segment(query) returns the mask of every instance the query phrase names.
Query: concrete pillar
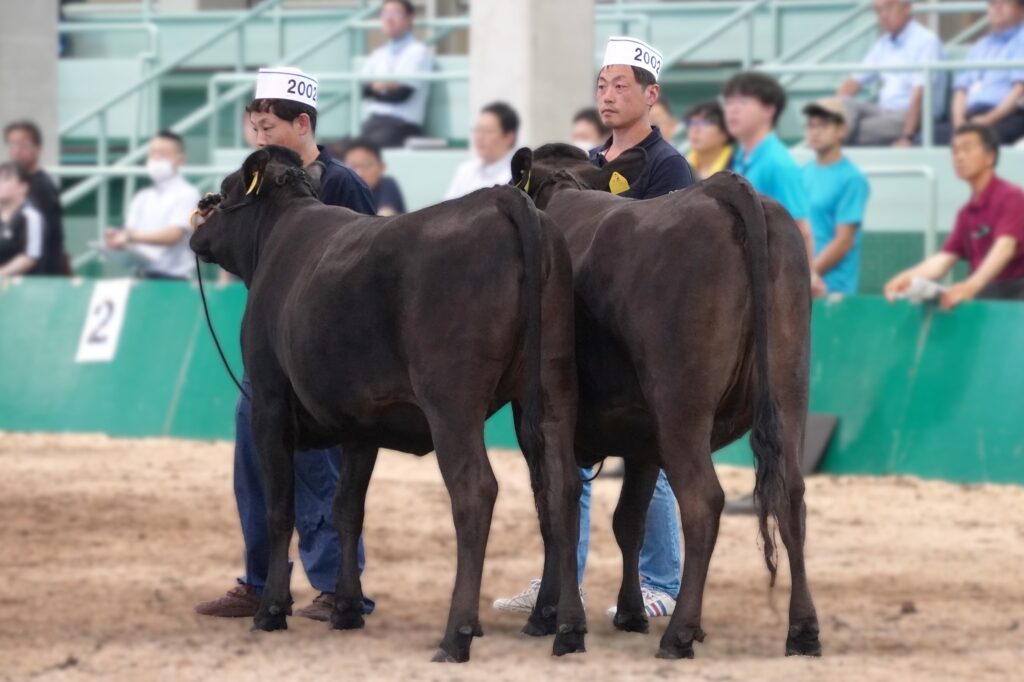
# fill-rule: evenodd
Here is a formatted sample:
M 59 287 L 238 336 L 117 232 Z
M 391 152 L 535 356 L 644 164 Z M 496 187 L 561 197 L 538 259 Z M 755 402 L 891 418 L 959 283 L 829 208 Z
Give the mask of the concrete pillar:
M 504 1 L 479 0 L 471 4 L 470 61 L 470 98 L 473 121 L 481 107 L 494 100 L 505 100 L 519 112 L 522 121 L 519 139 L 519 145 L 537 146 L 546 142 L 568 141 L 572 115 L 581 107 L 591 105 L 594 98 L 594 0 L 573 0 L 569 2 L 555 2 L 551 0 L 526 0 Z
M 58 10 L 57 3 L 44 1 L 34 2 L 0 2 L 0 127 L 15 119 L 30 119 L 41 128 L 44 138 L 43 164 L 53 164 L 58 160 L 57 111 Z M 0 152 L 0 157 L 6 157 L 5 153 Z

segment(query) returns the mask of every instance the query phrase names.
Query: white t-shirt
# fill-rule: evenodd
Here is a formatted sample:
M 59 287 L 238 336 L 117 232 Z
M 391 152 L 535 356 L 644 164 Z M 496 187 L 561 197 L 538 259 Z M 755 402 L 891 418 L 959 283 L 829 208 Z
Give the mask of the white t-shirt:
M 479 157 L 475 157 L 462 163 L 457 169 L 450 186 L 445 196 L 446 200 L 460 197 L 479 189 L 509 183 L 511 179 L 511 162 L 515 149 L 511 149 L 504 157 L 493 163 L 487 164 Z
M 394 80 L 389 76 L 395 74 L 428 73 L 434 70 L 434 58 L 429 48 L 424 44 L 415 40 L 411 32 L 396 40 L 390 41 L 373 51 L 364 63 L 362 70 L 364 74 L 379 76 L 382 81 Z M 396 117 L 419 127 L 424 124 L 429 87 L 429 83 L 422 81 L 404 83 L 413 90 L 413 94 L 403 102 L 391 103 L 367 100 L 364 107 L 364 119 L 374 114 Z
M 127 226 L 140 233 L 154 232 L 171 226 L 178 226 L 181 230 L 181 239 L 172 246 L 141 244 L 132 244 L 130 248 L 149 263 L 141 269 L 146 273 L 175 277 L 190 277 L 195 269 L 194 257 L 188 243 L 191 231 L 188 225 L 188 217 L 196 207 L 200 198 L 198 190 L 178 174 L 174 177 L 138 192 L 132 199 L 126 221 Z

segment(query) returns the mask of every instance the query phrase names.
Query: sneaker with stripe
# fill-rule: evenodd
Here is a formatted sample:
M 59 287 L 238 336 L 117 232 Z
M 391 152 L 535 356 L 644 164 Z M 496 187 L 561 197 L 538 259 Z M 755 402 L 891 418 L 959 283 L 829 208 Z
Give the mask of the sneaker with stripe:
M 508 598 L 498 599 L 493 602 L 493 608 L 497 610 L 531 614 L 535 606 L 541 583 L 541 579 L 531 579 L 529 586 L 522 592 L 512 597 Z M 584 602 L 586 593 L 584 589 L 580 587 L 580 595 Z
M 674 611 L 676 600 L 668 594 L 662 591 L 643 586 L 641 586 L 641 590 L 646 614 L 648 618 L 671 616 Z M 605 613 L 610 617 L 614 617 L 617 612 L 617 606 L 612 606 Z

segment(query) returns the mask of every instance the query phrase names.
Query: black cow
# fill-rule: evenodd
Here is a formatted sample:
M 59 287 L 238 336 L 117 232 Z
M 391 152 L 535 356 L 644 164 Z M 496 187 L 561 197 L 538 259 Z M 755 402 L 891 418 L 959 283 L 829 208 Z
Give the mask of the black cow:
M 379 446 L 422 455 L 434 450 L 450 495 L 457 537 L 457 572 L 448 624 L 435 660 L 468 661 L 472 637 L 481 635 L 478 613 L 482 568 L 497 485 L 483 444 L 484 419 L 512 400 L 521 442 L 529 464 L 545 545 L 545 574 L 553 582 L 534 627 L 556 635 L 555 654 L 584 650 L 585 616 L 577 590 L 557 590 L 558 581 L 575 584 L 580 482 L 571 451 L 576 407 L 571 267 L 564 238 L 523 193 L 510 186 L 482 190 L 460 199 L 395 218 L 370 217 L 319 202 L 297 154 L 279 146 L 254 152 L 222 185 L 222 193 L 200 203 L 210 213 L 190 241 L 195 254 L 241 277 L 249 290 L 241 336 L 244 363 L 252 383 L 253 431 L 264 475 L 271 539 L 269 578 L 253 628 L 264 630 L 284 629 L 290 604 L 288 548 L 294 521 L 293 452 L 340 443 L 345 453 L 334 512 L 344 555 L 330 624 L 337 629 L 362 628 L 362 591 L 356 559 L 357 540 L 362 532 L 365 496 Z
M 600 170 L 592 166 L 578 149 L 565 145 L 547 145 L 534 152 L 521 148 L 513 158 L 513 178 L 560 227 L 568 239 L 574 273 L 580 401 L 576 440 L 577 463 L 587 467 L 612 454 L 625 459 L 624 483 L 612 525 L 623 556 L 623 577 L 614 624 L 621 630 L 648 631 L 639 583 L 638 560 L 646 512 L 660 467 L 665 470 L 680 507 L 685 543 L 684 575 L 676 609 L 661 641 L 659 658 L 693 657 L 693 641 L 702 641 L 701 614 L 703 591 L 725 497 L 713 467 L 711 454 L 751 429 L 757 472 L 755 493 L 765 557 L 774 584 L 777 557 L 767 518 L 774 517 L 788 551 L 793 584 L 786 654 L 820 655 L 817 618 L 807 582 L 803 556 L 805 514 L 803 481 L 798 464 L 808 401 L 810 293 L 808 264 L 801 235 L 787 212 L 733 173 L 721 173 L 691 188 L 641 202 L 610 195 L 609 189 L 621 190 L 638 177 L 647 161 L 642 149 L 629 150 Z

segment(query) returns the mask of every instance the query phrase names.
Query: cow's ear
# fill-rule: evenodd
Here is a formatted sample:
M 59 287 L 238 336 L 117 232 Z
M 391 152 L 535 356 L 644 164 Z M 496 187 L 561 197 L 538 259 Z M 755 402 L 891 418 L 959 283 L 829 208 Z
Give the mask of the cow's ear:
M 242 178 L 247 196 L 255 193 L 258 195 L 266 174 L 266 167 L 270 160 L 271 156 L 269 152 L 261 149 L 251 154 L 243 164 L 242 171 Z
M 628 191 L 632 185 L 636 183 L 642 175 L 647 165 L 647 152 L 638 146 L 625 151 L 621 155 L 601 169 L 603 175 L 601 185 L 595 189 L 605 190 L 617 195 Z
M 531 149 L 527 147 L 523 147 L 516 151 L 511 162 L 511 179 L 510 184 L 514 185 L 525 192 L 529 192 L 531 175 L 533 160 L 533 153 Z

